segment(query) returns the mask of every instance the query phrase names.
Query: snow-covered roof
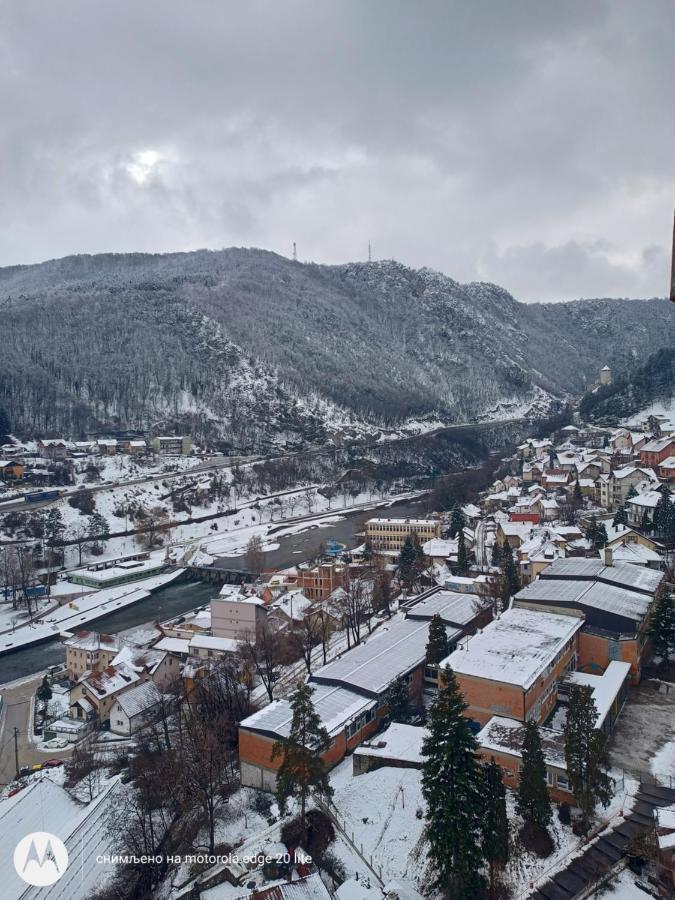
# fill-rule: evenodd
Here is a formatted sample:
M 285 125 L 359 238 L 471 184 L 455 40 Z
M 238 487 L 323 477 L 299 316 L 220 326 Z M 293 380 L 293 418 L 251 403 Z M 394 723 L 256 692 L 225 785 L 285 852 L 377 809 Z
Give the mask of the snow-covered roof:
M 190 641 L 186 639 L 175 638 L 171 637 L 163 637 L 155 646 L 155 648 L 161 650 L 171 653 L 189 655 L 189 649 Z
M 651 598 L 647 595 L 607 583 L 583 580 L 545 580 L 540 577 L 516 593 L 516 601 L 532 603 L 541 602 L 568 604 L 581 608 L 588 607 L 628 619 L 640 623 L 650 609 Z M 639 567 L 629 566 L 637 571 L 641 571 Z
M 612 659 L 602 675 L 597 675 L 575 671 L 569 673 L 566 679 L 574 685 L 591 687 L 593 692 L 593 698 L 598 712 L 595 727 L 600 729 L 606 718 L 630 671 L 630 663 Z
M 422 664 L 425 660 L 428 635 L 428 623 L 404 619 L 380 626 L 377 632 L 338 659 L 321 668 L 311 676 L 311 682 L 340 684 L 373 696 L 379 696 L 396 680 Z
M 500 618 L 490 623 L 483 631 L 468 639 L 465 645 L 453 652 L 440 665 L 449 665 L 456 673 L 516 685 L 526 690 L 565 647 L 582 625 L 583 618 L 570 615 L 561 615 L 520 608 L 512 608 L 505 611 Z
M 540 574 L 540 580 L 557 579 L 596 580 L 648 594 L 653 595 L 663 580 L 663 573 L 649 569 L 643 569 L 625 564 L 606 566 L 603 561 L 591 558 L 572 557 L 565 559 L 560 559 L 555 561 Z
M 479 745 L 483 750 L 506 754 L 520 758 L 525 736 L 525 726 L 522 722 L 505 717 L 493 716 L 476 736 Z M 544 727 L 540 727 L 539 731 L 542 749 L 546 764 L 559 769 L 566 770 L 564 743 L 564 735 L 560 732 Z
M 407 617 L 414 619 L 429 620 L 435 615 L 439 615 L 446 625 L 453 625 L 460 628 L 470 623 L 477 615 L 479 611 L 476 606 L 476 597 L 472 594 L 460 593 L 443 589 L 435 591 L 417 602 L 413 602 L 407 608 Z M 466 580 L 473 584 L 473 579 Z
M 242 899 L 247 897 L 251 900 L 331 900 L 331 894 L 325 886 L 318 873 L 313 873 L 305 877 L 290 881 L 286 881 L 246 894 L 240 895 Z
M 112 666 L 117 666 L 121 663 L 125 663 L 131 668 L 139 672 L 146 670 L 151 673 L 155 671 L 166 656 L 166 651 L 156 647 L 151 649 L 134 647 L 136 646 L 123 646 L 111 662 Z
M 647 565 L 652 562 L 661 562 L 661 556 L 655 551 L 643 545 L 636 542 L 629 542 L 624 540 L 611 546 L 614 563 L 624 563 L 638 565 Z M 604 550 L 600 550 L 598 554 L 601 559 L 604 559 Z
M 418 527 L 435 526 L 439 524 L 437 519 L 426 519 L 398 518 L 373 517 L 366 521 L 366 525 L 375 524 L 379 525 L 384 524 L 388 524 L 400 526 L 407 525 Z
M 512 608 L 505 611 L 499 618 L 492 622 L 443 660 L 441 666 L 448 666 L 459 674 L 514 684 L 526 690 L 565 647 L 583 624 L 582 617 L 561 615 L 528 609 Z
M 445 558 L 458 552 L 458 540 L 431 539 L 425 543 L 422 548 L 424 554 L 430 557 L 441 557 Z
M 120 694 L 115 701 L 127 715 L 130 718 L 146 712 L 159 704 L 162 698 L 161 693 L 157 687 L 152 681 L 148 681 Z
M 377 701 L 372 698 L 363 696 L 348 688 L 324 684 L 310 684 L 313 690 L 312 701 L 315 710 L 319 716 L 323 725 L 331 735 L 341 732 L 346 725 L 365 711 L 375 707 Z M 241 728 L 258 731 L 277 737 L 285 738 L 289 735 L 293 714 L 289 700 L 283 699 L 272 702 L 240 723 Z
M 230 638 L 200 634 L 192 637 L 189 643 L 190 651 L 201 649 L 210 650 L 227 653 L 236 653 L 239 647 L 239 642 Z
M 281 593 L 269 606 L 270 609 L 277 609 L 282 611 L 288 616 L 296 620 L 302 619 L 308 608 L 312 605 L 312 601 L 305 595 L 301 589 L 296 589 Z
M 103 634 L 93 631 L 83 630 L 77 632 L 65 640 L 64 644 L 71 649 L 80 650 L 91 652 L 97 651 L 102 649 L 110 651 L 118 650 L 120 645 L 117 637 L 113 635 Z
M 366 744 L 363 744 L 354 751 L 355 755 L 378 757 L 413 763 L 422 763 L 421 749 L 423 741 L 427 734 L 427 729 L 400 723 L 392 723 L 384 732 L 378 735 Z
M 116 666 L 109 666 L 99 672 L 89 672 L 80 680 L 96 698 L 101 699 L 113 695 L 139 680 L 139 674 L 124 662 Z
M 665 449 L 675 441 L 675 439 L 671 436 L 651 440 L 641 448 L 643 452 L 660 452 Z
M 637 496 L 628 499 L 626 503 L 642 508 L 655 508 L 660 500 L 662 499 L 662 493 L 658 490 L 652 490 L 641 493 Z

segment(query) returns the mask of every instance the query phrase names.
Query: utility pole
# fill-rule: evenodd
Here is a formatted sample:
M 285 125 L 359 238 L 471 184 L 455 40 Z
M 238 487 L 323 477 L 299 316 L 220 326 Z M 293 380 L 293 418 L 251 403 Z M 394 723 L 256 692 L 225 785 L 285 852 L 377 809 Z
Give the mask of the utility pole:
M 15 759 L 16 778 L 18 779 L 20 776 L 19 758 L 18 743 L 19 730 L 15 725 L 14 730 Z
M 372 262 L 372 258 L 371 243 L 369 239 L 368 246 L 368 262 L 370 263 Z
M 295 240 L 293 243 L 293 261 L 297 263 L 297 248 Z

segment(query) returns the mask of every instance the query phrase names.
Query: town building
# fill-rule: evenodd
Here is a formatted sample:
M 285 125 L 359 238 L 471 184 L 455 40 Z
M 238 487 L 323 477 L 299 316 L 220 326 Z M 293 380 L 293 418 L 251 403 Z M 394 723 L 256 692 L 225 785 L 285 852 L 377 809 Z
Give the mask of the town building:
M 109 588 L 157 575 L 164 571 L 166 564 L 162 557 L 142 553 L 133 556 L 104 561 L 76 571 L 70 574 L 69 579 L 72 583 L 94 588 Z
M 517 593 L 514 599 L 514 608 L 576 614 L 583 617 L 583 627 L 578 637 L 578 668 L 590 672 L 604 672 L 613 659 L 630 663 L 632 683 L 639 682 L 643 666 L 651 654 L 651 644 L 647 632 L 649 616 L 655 599 L 662 587 L 664 577 L 662 572 L 629 564 L 614 564 L 612 548 L 605 548 L 602 559 L 569 558 L 556 560 L 540 574 L 537 579 Z
M 366 540 L 375 551 L 400 551 L 407 537 L 414 533 L 422 545 L 432 539 L 441 537 L 441 522 L 437 519 L 383 518 L 371 518 L 366 523 Z
M 525 729 L 523 722 L 502 716 L 493 716 L 478 733 L 476 737 L 479 746 L 478 757 L 487 765 L 493 758 L 500 767 L 504 784 L 513 791 L 518 788 L 519 771 L 521 766 Z M 561 732 L 545 727 L 540 727 L 539 731 L 542 750 L 546 767 L 546 776 L 549 793 L 553 801 L 572 803 L 573 798 L 566 767 L 564 744 L 564 736 Z
M 640 450 L 640 462 L 642 466 L 656 467 L 665 459 L 675 454 L 675 438 L 667 436 L 655 439 L 645 444 Z
M 186 456 L 190 454 L 191 450 L 191 439 L 187 436 L 158 436 L 151 439 L 151 446 L 154 452 L 161 456 Z
M 482 631 L 462 642 L 441 664 L 441 668 L 449 665 L 455 674 L 468 706 L 465 714 L 474 721 L 484 726 L 493 715 L 505 716 L 522 721 L 530 718 L 542 724 L 556 705 L 558 679 L 576 667 L 576 636 L 584 623 L 582 617 L 574 614 L 559 614 L 521 608 L 510 608 Z
M 163 702 L 162 694 L 151 680 L 131 688 L 117 695 L 110 709 L 110 731 L 125 737 L 129 737 L 151 721 L 155 717 Z
M 86 630 L 82 630 L 64 639 L 64 645 L 66 649 L 66 669 L 68 676 L 72 681 L 76 681 L 87 672 L 97 672 L 107 667 L 119 652 L 120 648 L 119 639 L 115 636 Z
M 225 585 L 218 596 L 210 601 L 210 626 L 211 634 L 216 637 L 240 641 L 247 639 L 254 641 L 258 628 L 266 619 L 266 610 L 262 599 L 254 594 L 243 594 L 235 586 Z
M 314 566 L 298 565 L 295 583 L 296 588 L 302 591 L 309 600 L 325 600 L 339 588 L 345 589 L 349 586 L 350 574 L 349 566 L 343 563 L 333 562 L 326 562 Z
M 14 482 L 22 480 L 24 476 L 25 468 L 24 463 L 14 459 L 0 461 L 0 479 L 4 482 Z
M 331 739 L 331 745 L 322 758 L 328 767 L 334 766 L 363 741 L 377 732 L 380 722 L 387 711 L 386 692 L 397 681 L 404 679 L 413 702 L 420 702 L 423 684 L 423 673 L 428 635 L 428 622 L 397 620 L 381 627 L 365 641 L 312 674 L 308 680 L 313 689 L 312 703 Z M 273 792 L 276 784 L 276 773 L 281 763 L 280 756 L 272 758 L 272 749 L 275 742 L 288 737 L 292 718 L 290 702 L 286 699 L 274 701 L 239 724 L 239 746 L 241 781 L 243 785 Z

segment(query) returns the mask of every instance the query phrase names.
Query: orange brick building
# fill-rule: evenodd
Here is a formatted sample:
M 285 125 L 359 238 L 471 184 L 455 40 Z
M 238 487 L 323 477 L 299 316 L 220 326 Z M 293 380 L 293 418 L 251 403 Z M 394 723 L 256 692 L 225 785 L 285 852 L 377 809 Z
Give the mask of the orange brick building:
M 378 730 L 381 720 L 386 713 L 386 692 L 397 680 L 406 679 L 411 700 L 420 702 L 429 623 L 401 620 L 380 626 L 367 640 L 311 675 L 309 681 L 314 689 L 313 704 L 331 738 L 331 746 L 323 757 L 327 768 L 336 765 L 348 753 Z M 276 772 L 281 764 L 281 757 L 271 759 L 274 742 L 288 737 L 292 716 L 289 700 L 284 699 L 275 701 L 241 722 L 239 729 L 239 746 L 241 781 L 243 785 L 270 791 L 275 790 Z
M 468 706 L 465 715 L 483 726 L 495 715 L 522 721 L 532 719 L 539 723 L 544 722 L 555 706 L 557 698 L 557 680 L 576 667 L 576 639 L 584 620 L 576 614 L 564 615 L 527 609 L 512 608 L 505 612 L 482 631 L 464 642 L 442 662 L 442 667 L 449 665 L 454 672 Z
M 539 578 L 524 588 L 516 595 L 514 603 L 516 607 L 549 611 L 555 613 L 575 613 L 584 617 L 584 626 L 578 638 L 578 669 L 590 672 L 603 672 L 612 660 L 628 662 L 631 666 L 631 679 L 634 684 L 639 683 L 643 667 L 651 655 L 652 647 L 647 633 L 652 606 L 664 583 L 664 572 L 630 564 L 613 564 L 611 548 L 606 548 L 606 560 L 576 558 L 558 559 L 540 574 Z

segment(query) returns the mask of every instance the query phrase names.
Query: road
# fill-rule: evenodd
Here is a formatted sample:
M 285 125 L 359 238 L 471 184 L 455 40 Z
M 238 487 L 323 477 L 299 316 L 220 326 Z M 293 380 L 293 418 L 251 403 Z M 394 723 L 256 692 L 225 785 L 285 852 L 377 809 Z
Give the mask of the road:
M 301 451 L 264 456 L 214 456 L 190 468 L 174 472 L 155 473 L 117 482 L 107 482 L 100 484 L 89 484 L 85 486 L 94 493 L 117 487 L 125 487 L 150 483 L 154 481 L 179 478 L 189 475 L 199 474 L 243 464 L 250 464 L 264 460 L 268 461 L 319 456 L 352 446 L 361 449 L 381 447 L 396 443 L 404 443 L 420 439 L 426 439 L 442 434 L 472 430 L 480 431 L 497 426 L 514 424 L 527 421 L 521 418 L 461 423 L 439 427 L 423 433 L 398 436 L 390 438 L 381 437 L 375 440 L 354 440 L 342 445 L 326 446 Z M 16 509 L 37 509 L 49 506 L 58 501 L 53 500 L 40 503 L 28 504 L 21 500 L 0 504 L 0 513 L 9 512 Z M 83 485 L 65 487 L 66 493 L 71 493 L 83 487 Z
M 15 755 L 14 728 L 18 729 L 19 767 L 30 766 L 51 757 L 66 758 L 72 753 L 72 748 L 61 751 L 38 752 L 30 739 L 30 731 L 32 727 L 30 720 L 31 700 L 43 677 L 39 674 L 14 683 L 2 689 L 3 709 L 0 715 L 0 785 L 5 785 L 14 780 L 16 772 Z

